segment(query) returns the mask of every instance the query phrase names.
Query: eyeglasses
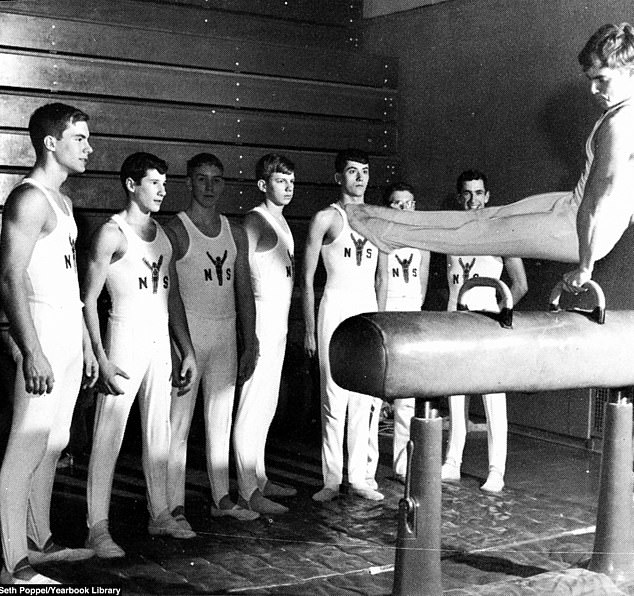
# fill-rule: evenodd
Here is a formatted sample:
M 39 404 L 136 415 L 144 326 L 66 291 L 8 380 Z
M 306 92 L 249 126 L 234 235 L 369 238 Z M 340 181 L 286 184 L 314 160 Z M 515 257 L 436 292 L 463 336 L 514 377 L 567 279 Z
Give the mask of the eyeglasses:
M 408 209 L 415 207 L 417 201 L 413 200 L 408 200 L 406 201 L 393 201 L 390 203 L 391 207 L 403 210 Z

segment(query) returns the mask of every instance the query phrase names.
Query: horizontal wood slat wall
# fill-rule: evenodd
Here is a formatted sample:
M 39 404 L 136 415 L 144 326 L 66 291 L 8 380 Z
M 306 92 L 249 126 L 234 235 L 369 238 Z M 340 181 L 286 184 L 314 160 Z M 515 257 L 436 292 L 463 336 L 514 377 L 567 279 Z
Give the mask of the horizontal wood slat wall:
M 159 64 L 184 65 L 225 71 L 271 75 L 287 78 L 308 79 L 387 88 L 396 87 L 396 61 L 378 56 L 349 52 L 329 51 L 326 60 L 322 49 L 303 48 L 301 52 L 291 51 L 286 46 L 245 40 L 226 39 L 188 33 L 167 31 L 161 33 L 160 44 L 147 44 L 147 36 L 157 34 L 148 30 L 146 35 L 139 35 L 139 27 L 84 22 L 79 28 L 74 20 L 37 17 L 19 14 L 6 14 L 3 20 L 2 46 L 78 55 L 124 59 Z
M 91 136 L 91 144 L 94 151 L 89 160 L 88 171 L 116 173 L 127 155 L 137 151 L 147 151 L 159 155 L 169 163 L 171 176 L 185 177 L 187 159 L 197 153 L 206 152 L 215 153 L 224 163 L 226 177 L 233 179 L 253 179 L 255 164 L 263 153 L 262 149 L 246 147 L 171 142 L 150 140 L 135 140 L 119 138 Z M 324 184 L 334 181 L 334 155 L 320 153 L 301 153 L 291 150 L 284 153 L 295 162 L 297 178 L 305 183 Z M 0 163 L 9 164 L 13 167 L 28 168 L 34 161 L 35 155 L 27 133 L 23 132 L 7 132 L 0 130 Z M 375 157 L 372 162 L 372 171 L 375 178 L 384 179 L 391 175 L 395 165 L 389 158 Z M 96 209 L 100 205 L 93 205 Z
M 289 21 L 282 18 L 284 11 L 270 11 L 266 14 L 248 13 L 238 14 L 209 7 L 190 4 L 163 3 L 150 0 L 143 2 L 139 0 L 5 0 L 1 2 L 2 10 L 48 18 L 53 17 L 76 19 L 79 23 L 94 22 L 124 26 L 140 26 L 161 31 L 171 31 L 228 38 L 259 41 L 304 48 L 310 46 L 337 50 L 354 49 L 358 46 L 357 26 L 348 27 L 298 20 Z M 305 0 L 321 7 L 323 1 Z M 331 0 L 328 4 L 339 1 Z
M 91 142 L 94 148 L 87 174 L 67 182 L 79 209 L 102 211 L 118 209 L 122 200 L 116 173 L 127 154 L 144 149 L 160 155 L 170 163 L 167 211 L 179 210 L 187 201 L 184 182 L 186 160 L 198 151 L 214 152 L 224 161 L 228 183 L 222 208 L 237 217 L 261 199 L 253 183 L 255 161 L 266 152 L 286 153 L 297 165 L 296 197 L 288 209 L 289 217 L 307 222 L 315 211 L 338 198 L 333 176 L 335 152 L 348 146 L 357 146 L 371 153 L 372 184 L 375 189 L 395 177 L 397 162 L 396 106 L 397 64 L 393 59 L 359 53 L 341 35 L 360 14 L 360 2 L 289 0 L 235 0 L 115 0 L 11 0 L 0 3 L 0 206 L 10 188 L 33 162 L 34 155 L 26 131 L 29 116 L 35 108 L 49 101 L 63 101 L 84 109 L 90 116 Z M 294 37 L 297 31 L 308 33 L 305 40 Z
M 316 82 L 277 79 L 273 77 L 150 64 L 40 53 L 4 51 L 0 53 L 0 81 L 5 88 L 40 89 L 58 92 L 134 98 L 139 99 L 269 110 L 359 118 L 394 120 L 395 94 L 384 90 Z
M 56 94 L 55 99 L 78 107 L 90 115 L 91 133 L 144 138 L 180 139 L 184 141 L 213 141 L 219 143 L 291 148 L 320 149 L 333 152 L 344 146 L 359 147 L 371 153 L 381 155 L 392 154 L 396 145 L 396 123 L 363 120 L 297 115 L 286 113 L 262 112 L 202 106 L 184 106 L 154 102 L 149 104 L 131 100 L 111 99 L 79 99 L 73 95 Z M 15 91 L 0 93 L 0 128 L 26 128 L 30 114 L 38 107 L 52 98 L 45 93 Z
M 158 0 L 162 3 L 201 7 L 211 9 L 230 10 L 228 11 L 256 14 L 288 20 L 305 21 L 336 26 L 347 26 L 362 17 L 362 0 L 223 0 Z

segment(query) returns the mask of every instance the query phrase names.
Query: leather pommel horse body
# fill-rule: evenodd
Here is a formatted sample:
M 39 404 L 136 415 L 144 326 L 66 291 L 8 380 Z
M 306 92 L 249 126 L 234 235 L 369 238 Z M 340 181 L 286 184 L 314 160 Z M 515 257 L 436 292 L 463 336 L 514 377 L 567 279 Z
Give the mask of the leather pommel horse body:
M 593 309 L 564 311 L 559 308 L 561 284 L 554 289 L 550 299 L 550 312 L 513 312 L 510 291 L 502 282 L 488 278 L 474 278 L 463 285 L 458 300 L 458 309 L 464 311 L 463 295 L 472 288 L 483 285 L 495 287 L 502 298 L 501 313 L 463 312 L 386 312 L 361 314 L 343 321 L 333 335 L 330 346 L 330 359 L 333 378 L 340 387 L 388 400 L 417 397 L 417 415 L 412 421 L 408 451 L 408 468 L 405 496 L 399 504 L 399 520 L 393 594 L 437 595 L 442 593 L 440 569 L 440 542 L 442 421 L 426 402 L 424 417 L 419 417 L 421 400 L 458 394 L 508 392 L 529 392 L 590 387 L 620 389 L 634 385 L 634 311 L 605 311 L 605 299 L 600 287 L 592 281 L 587 285 L 595 304 Z M 617 579 L 631 571 L 634 551 L 631 533 L 632 465 L 632 406 L 619 390 L 616 401 L 607 405 L 600 492 L 594 554 L 589 568 Z

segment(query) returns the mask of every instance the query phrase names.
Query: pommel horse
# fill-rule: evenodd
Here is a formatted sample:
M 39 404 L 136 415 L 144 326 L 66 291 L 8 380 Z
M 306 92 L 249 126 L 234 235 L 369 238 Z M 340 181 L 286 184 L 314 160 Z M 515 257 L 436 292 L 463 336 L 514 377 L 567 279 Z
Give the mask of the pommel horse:
M 431 398 L 470 393 L 525 392 L 579 388 L 611 388 L 605 419 L 600 487 L 594 550 L 589 569 L 620 580 L 634 572 L 634 544 L 632 538 L 632 404 L 624 389 L 634 386 L 634 310 L 605 311 L 605 296 L 597 283 L 590 281 L 586 288 L 593 300 L 593 309 L 560 309 L 561 283 L 551 293 L 548 312 L 514 312 L 510 290 L 504 283 L 492 278 L 475 278 L 463 284 L 458 299 L 458 312 L 388 312 L 360 314 L 342 322 L 333 335 L 330 346 L 330 359 L 333 378 L 341 387 L 387 400 L 416 397 L 416 414 L 411 423 L 405 493 L 399 504 L 398 527 L 393 592 L 395 596 L 439 596 L 442 592 L 440 561 L 442 420 L 431 406 Z M 500 313 L 468 312 L 464 304 L 463 295 L 475 286 L 494 286 L 503 299 Z M 472 366 L 477 353 L 478 367 Z

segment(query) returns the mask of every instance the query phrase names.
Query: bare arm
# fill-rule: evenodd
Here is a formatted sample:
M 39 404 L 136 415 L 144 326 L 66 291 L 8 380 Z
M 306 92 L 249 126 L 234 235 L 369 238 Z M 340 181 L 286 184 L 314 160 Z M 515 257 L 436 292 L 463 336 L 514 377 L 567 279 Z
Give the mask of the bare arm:
M 35 395 L 52 392 L 54 377 L 51 366 L 42 349 L 30 311 L 28 300 L 28 292 L 31 283 L 27 271 L 35 245 L 40 236 L 48 231 L 50 214 L 48 202 L 39 190 L 28 187 L 19 187 L 10 194 L 4 206 L 0 247 L 0 292 L 4 309 L 10 326 L 11 334 L 23 357 L 22 365 L 25 382 L 26 391 Z
M 420 278 L 421 296 L 421 310 L 426 298 L 426 294 L 428 286 L 429 274 L 430 260 L 431 254 L 429 251 L 421 250 L 421 258 L 419 274 Z
M 631 132 L 619 119 L 618 115 L 605 121 L 597 132 L 595 138 L 595 155 L 586 184 L 583 198 L 577 214 L 577 231 L 579 242 L 579 267 L 575 270 L 565 274 L 564 279 L 567 289 L 576 291 L 591 278 L 595 262 L 607 254 L 614 246 L 630 223 L 633 210 L 631 191 L 634 183 L 634 145 Z
M 234 283 L 238 322 L 242 337 L 243 345 L 243 351 L 239 358 L 238 382 L 243 383 L 251 377 L 256 366 L 259 355 L 259 345 L 255 330 L 256 311 L 251 279 L 249 260 L 250 245 L 245 230 L 240 226 L 232 224 L 231 228 L 237 251 L 236 261 L 234 273 Z
M 322 246 L 326 235 L 333 221 L 333 210 L 323 210 L 314 215 L 310 223 L 305 248 L 302 273 L 302 304 L 305 327 L 304 350 L 309 357 L 313 357 L 317 351 L 316 336 L 314 279 Z
M 91 245 L 88 262 L 88 266 L 82 289 L 82 298 L 84 305 L 84 320 L 91 345 L 99 366 L 100 383 L 104 392 L 111 395 L 122 395 L 123 391 L 116 381 L 116 375 L 129 378 L 127 373 L 110 363 L 103 347 L 97 307 L 97 302 L 105 283 L 110 265 L 117 253 L 125 250 L 123 237 L 117 225 L 112 222 L 107 222 L 96 233 Z
M 379 311 L 385 311 L 387 299 L 388 281 L 388 254 L 383 252 L 379 251 L 377 266 L 375 277 L 375 286 L 378 308 Z
M 504 265 L 510 280 L 510 289 L 514 305 L 516 305 L 527 292 L 528 290 L 528 286 L 526 274 L 522 259 L 520 258 L 510 257 L 508 258 L 504 258 Z
M 178 396 L 187 393 L 190 389 L 196 373 L 196 365 L 195 354 L 188 326 L 185 309 L 182 301 L 176 267 L 177 244 L 174 232 L 168 228 L 164 228 L 173 248 L 173 253 L 168 266 L 170 283 L 168 297 L 168 316 L 170 335 L 178 351 L 180 357 L 178 366 L 173 371 L 172 384 L 178 388 Z M 172 351 L 173 366 L 175 364 L 174 349 Z

